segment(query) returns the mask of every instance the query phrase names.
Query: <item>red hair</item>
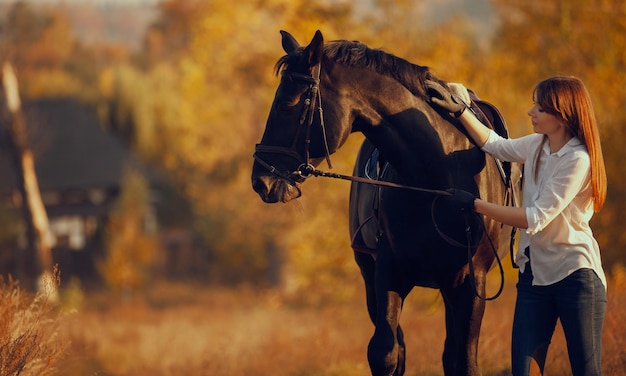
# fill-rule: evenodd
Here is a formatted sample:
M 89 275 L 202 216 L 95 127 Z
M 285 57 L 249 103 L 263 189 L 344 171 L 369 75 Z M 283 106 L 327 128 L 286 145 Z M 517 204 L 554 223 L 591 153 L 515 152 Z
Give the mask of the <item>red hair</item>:
M 590 157 L 592 196 L 594 200 L 594 211 L 598 212 L 602 207 L 606 199 L 607 189 L 607 182 L 606 173 L 598 128 L 594 111 L 590 96 L 586 88 L 579 78 L 567 76 L 558 76 L 541 81 L 534 89 L 533 97 L 538 105 L 545 111 L 563 120 L 570 135 L 578 137 L 586 146 Z

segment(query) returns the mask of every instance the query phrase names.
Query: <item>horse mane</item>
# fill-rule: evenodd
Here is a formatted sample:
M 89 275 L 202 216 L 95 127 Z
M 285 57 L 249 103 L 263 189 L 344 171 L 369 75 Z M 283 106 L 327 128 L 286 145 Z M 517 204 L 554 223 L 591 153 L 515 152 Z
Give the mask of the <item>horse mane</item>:
M 391 77 L 399 82 L 415 95 L 426 99 L 426 92 L 424 86 L 425 79 L 437 79 L 432 74 L 428 67 L 418 65 L 411 63 L 406 60 L 379 49 L 372 49 L 362 42 L 339 40 L 325 44 L 325 55 L 329 58 L 337 62 L 353 67 L 365 69 L 369 69 L 379 74 Z
M 336 40 L 328 43 L 324 45 L 324 53 L 326 57 L 336 62 L 352 67 L 371 70 L 379 74 L 392 77 L 404 86 L 414 95 L 426 100 L 427 98 L 424 81 L 429 79 L 442 82 L 432 74 L 427 66 L 422 66 L 411 63 L 406 60 L 379 49 L 373 49 L 361 42 L 356 41 Z M 290 65 L 290 54 L 280 58 L 276 65 L 276 70 L 277 74 L 283 68 Z

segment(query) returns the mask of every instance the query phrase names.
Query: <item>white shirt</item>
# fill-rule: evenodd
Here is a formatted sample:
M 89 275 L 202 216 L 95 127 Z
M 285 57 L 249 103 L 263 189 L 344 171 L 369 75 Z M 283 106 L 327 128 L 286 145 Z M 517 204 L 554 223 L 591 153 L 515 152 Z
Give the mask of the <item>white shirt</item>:
M 515 260 L 522 273 L 528 260 L 523 251 L 526 247 L 530 247 L 530 260 L 533 273 L 533 285 L 550 285 L 563 279 L 577 270 L 587 268 L 594 270 L 606 288 L 606 278 L 602 267 L 599 246 L 593 235 L 589 222 L 593 214 L 593 201 L 590 180 L 590 159 L 586 147 L 577 137 L 573 138 L 557 152 L 550 153 L 548 141 L 543 142 L 542 150 L 539 149 L 545 136 L 541 134 L 533 134 L 515 139 L 504 139 L 492 131 L 482 150 L 504 161 L 524 163 L 523 205 L 528 223 L 528 229 L 521 232 L 518 249 Z M 542 152 L 537 180 L 535 180 L 536 157 Z

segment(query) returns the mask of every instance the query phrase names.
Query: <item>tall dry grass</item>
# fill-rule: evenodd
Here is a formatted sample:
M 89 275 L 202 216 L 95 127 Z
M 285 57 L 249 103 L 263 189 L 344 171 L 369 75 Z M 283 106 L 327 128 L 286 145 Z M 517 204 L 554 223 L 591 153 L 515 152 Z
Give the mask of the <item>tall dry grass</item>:
M 194 286 L 169 284 L 156 287 L 143 298 L 121 302 L 112 302 L 106 294 L 95 294 L 85 298 L 85 304 L 78 314 L 65 321 L 64 330 L 71 340 L 71 353 L 60 370 L 61 375 L 223 375 L 234 376 L 245 375 L 346 376 L 369 375 L 365 350 L 373 330 L 362 299 L 317 309 L 288 307 L 276 293 L 242 289 L 235 291 L 218 290 Z M 416 289 L 407 300 L 401 319 L 407 343 L 407 376 L 442 375 L 441 359 L 444 337 L 443 305 L 436 290 Z M 510 375 L 509 347 L 515 295 L 514 281 L 508 281 L 501 298 L 487 304 L 479 346 L 479 363 L 484 375 Z M 603 368 L 607 376 L 626 374 L 626 273 L 621 268 L 610 281 L 609 300 L 603 344 Z M 570 371 L 563 333 L 558 327 L 548 355 L 546 375 L 569 375 Z
M 54 303 L 47 293 L 30 294 L 20 290 L 18 282 L 10 278 L 5 279 L 0 275 L 0 376 L 19 375 L 28 375 L 41 376 L 57 374 L 58 370 L 55 367 L 63 357 L 67 342 L 60 336 L 59 328 L 60 319 Z M 56 282 L 58 286 L 58 274 L 56 274 Z

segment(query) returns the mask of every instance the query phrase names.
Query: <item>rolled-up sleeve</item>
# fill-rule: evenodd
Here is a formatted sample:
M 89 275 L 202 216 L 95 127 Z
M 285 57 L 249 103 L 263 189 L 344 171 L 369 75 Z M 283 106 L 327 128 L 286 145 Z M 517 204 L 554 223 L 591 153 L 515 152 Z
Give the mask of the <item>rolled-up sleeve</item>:
M 526 231 L 529 235 L 533 235 L 539 232 L 542 228 L 542 221 L 540 220 L 538 208 L 534 207 L 526 207 L 526 215 L 528 226 Z
M 490 130 L 489 137 L 481 149 L 493 156 L 504 161 L 524 163 L 529 156 L 532 146 L 537 144 L 537 140 L 544 136 L 535 134 L 528 135 L 520 138 L 513 139 L 509 139 L 502 137 L 492 130 Z

